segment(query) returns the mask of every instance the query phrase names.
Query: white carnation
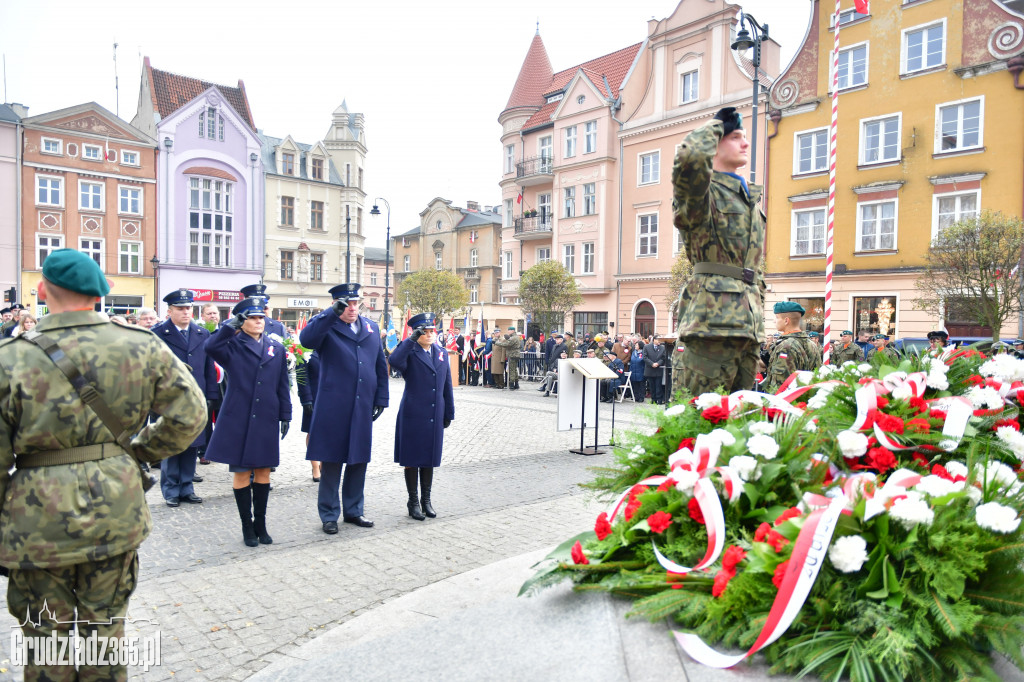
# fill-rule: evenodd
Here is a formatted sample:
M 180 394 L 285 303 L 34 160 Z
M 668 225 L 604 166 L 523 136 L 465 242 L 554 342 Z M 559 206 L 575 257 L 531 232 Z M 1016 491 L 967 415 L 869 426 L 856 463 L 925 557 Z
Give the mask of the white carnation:
M 729 461 L 728 464 L 744 482 L 758 479 L 757 469 L 758 461 L 753 457 L 746 455 L 733 456 Z
M 808 432 L 817 432 L 817 423 L 815 419 L 811 419 L 807 421 L 803 429 Z
M 994 502 L 978 505 L 975 510 L 975 518 L 978 525 L 985 529 L 1000 533 L 1010 533 L 1018 529 L 1021 520 L 1014 509 Z
M 714 393 L 703 393 L 696 400 L 696 407 L 701 410 L 720 405 L 722 397 L 720 394 Z
M 873 368 L 869 363 L 863 363 L 858 365 L 857 370 L 862 374 L 872 372 Z
M 680 403 L 667 408 L 664 412 L 665 417 L 673 417 L 681 414 L 686 411 L 686 406 L 684 403 Z
M 1009 426 L 998 427 L 996 433 L 998 438 L 1019 460 L 1024 459 L 1024 434 Z
M 828 376 L 836 370 L 833 366 L 829 365 L 822 365 L 816 372 L 818 377 L 823 378 Z
M 927 503 L 917 495 L 908 494 L 907 498 L 897 500 L 889 510 L 889 514 L 903 525 L 908 530 L 919 524 L 930 525 L 934 519 L 934 513 Z
M 974 486 L 966 487 L 967 498 L 975 505 L 979 504 L 982 498 L 982 491 L 978 487 Z
M 909 383 L 903 383 L 892 390 L 891 397 L 896 400 L 908 400 L 915 395 L 912 388 Z
M 961 476 L 965 478 L 968 476 L 969 471 L 965 464 L 958 461 L 950 461 L 945 466 L 947 473 L 953 477 L 956 478 Z
M 751 437 L 747 442 L 748 449 L 752 454 L 757 455 L 769 460 L 774 459 L 778 453 L 779 447 L 776 441 L 768 435 L 763 434 L 759 434 Z
M 1024 360 L 1021 360 L 1009 354 L 1000 354 L 990 359 L 981 365 L 978 371 L 982 376 L 990 377 L 995 377 L 1005 382 L 1019 381 L 1024 380 Z
M 920 482 L 913 489 L 932 497 L 939 497 L 954 492 L 960 487 L 948 480 L 936 475 L 929 475 L 922 478 Z
M 998 391 L 993 388 L 986 386 L 973 386 L 966 392 L 965 396 L 972 404 L 976 409 L 997 409 L 1002 407 L 1004 402 Z
M 800 385 L 810 385 L 814 380 L 814 373 L 810 371 L 797 371 L 796 381 Z
M 682 492 L 687 493 L 691 491 L 700 477 L 699 473 L 679 468 L 674 470 L 669 474 L 669 478 L 673 480 L 677 489 Z
M 628 455 L 629 459 L 635 459 L 647 453 L 644 448 L 638 444 L 634 446 Z
M 978 480 L 990 484 L 994 482 L 1001 487 L 1008 486 L 1017 483 L 1017 477 L 1011 468 L 1002 462 L 995 461 L 991 461 L 984 465 L 978 464 L 976 467 L 976 476 Z
M 829 397 L 834 388 L 835 384 L 827 384 L 818 389 L 818 390 L 814 396 L 807 401 L 807 408 L 816 410 L 823 408 L 827 403 Z
M 776 425 L 772 422 L 752 422 L 748 425 L 748 429 L 751 435 L 759 435 L 757 434 L 771 435 L 776 432 Z
M 836 569 L 842 573 L 853 573 L 859 571 L 868 558 L 865 539 L 859 535 L 839 537 L 829 549 L 829 558 Z
M 845 430 L 837 433 L 836 440 L 838 445 L 842 453 L 845 458 L 857 458 L 862 456 L 867 452 L 868 442 L 867 436 L 859 432 L 850 430 Z
M 949 384 L 947 379 L 945 373 L 930 371 L 927 376 L 926 381 L 926 385 L 930 388 L 941 391 L 949 389 Z

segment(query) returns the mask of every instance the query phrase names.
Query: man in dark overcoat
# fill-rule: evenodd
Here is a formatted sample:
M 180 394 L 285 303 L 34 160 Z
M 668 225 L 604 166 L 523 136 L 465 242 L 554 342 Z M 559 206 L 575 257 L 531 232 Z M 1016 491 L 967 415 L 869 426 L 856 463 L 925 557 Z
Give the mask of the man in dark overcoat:
M 209 331 L 192 321 L 193 307 L 193 291 L 183 288 L 170 293 L 162 299 L 169 307 L 169 318 L 155 325 L 150 330 L 166 343 L 175 356 L 185 364 L 206 398 L 209 412 L 210 404 L 220 400 L 220 395 L 213 359 L 206 354 L 205 345 L 210 336 Z M 198 504 L 203 501 L 194 491 L 194 480 L 199 449 L 207 444 L 205 429 L 186 450 L 161 462 L 161 491 L 168 507 L 177 507 L 182 503 Z
M 374 524 L 364 516 L 364 488 L 366 467 L 371 457 L 372 423 L 388 405 L 389 395 L 387 364 L 378 326 L 372 320 L 358 315 L 360 284 L 340 284 L 329 291 L 335 301 L 331 307 L 312 318 L 300 334 L 300 342 L 305 347 L 316 350 L 320 357 L 320 378 L 310 428 L 306 460 L 322 462 L 318 499 L 318 510 L 325 533 L 334 534 L 338 531 L 337 521 L 343 512 L 345 522 L 370 528 Z

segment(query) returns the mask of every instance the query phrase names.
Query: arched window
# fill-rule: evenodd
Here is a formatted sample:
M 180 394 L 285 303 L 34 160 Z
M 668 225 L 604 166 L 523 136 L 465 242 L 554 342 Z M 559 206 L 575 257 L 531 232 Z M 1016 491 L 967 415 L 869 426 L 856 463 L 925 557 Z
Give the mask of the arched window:
M 634 314 L 634 332 L 645 338 L 655 333 L 655 317 L 656 313 L 653 304 L 648 301 L 642 301 L 637 304 Z

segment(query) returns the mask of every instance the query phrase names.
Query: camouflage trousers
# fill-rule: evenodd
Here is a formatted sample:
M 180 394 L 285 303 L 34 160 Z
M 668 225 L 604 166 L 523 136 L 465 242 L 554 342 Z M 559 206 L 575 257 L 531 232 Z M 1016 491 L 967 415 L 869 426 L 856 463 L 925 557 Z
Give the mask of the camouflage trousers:
M 101 637 L 115 638 L 124 636 L 124 621 L 130 596 L 136 588 L 139 563 L 137 552 L 133 550 L 107 559 L 51 569 L 10 569 L 7 597 L 9 613 L 22 625 L 23 636 L 45 638 L 55 631 L 58 641 L 68 639 L 72 633 L 72 625 L 77 621 L 77 636 L 88 638 L 92 632 Z M 115 682 L 127 681 L 127 667 L 119 665 L 107 666 L 80 666 L 77 670 L 74 665 L 36 665 L 34 651 L 28 649 L 24 656 L 24 682 Z
M 519 373 L 518 368 L 519 358 L 510 358 L 508 360 L 508 380 L 510 385 L 515 384 L 519 379 Z
M 759 342 L 749 339 L 720 337 L 716 338 L 688 337 L 682 341 L 685 349 L 682 353 L 677 349 L 672 356 L 672 396 L 684 389 L 692 396 L 714 391 L 720 387 L 728 393 L 740 390 L 750 390 L 754 388 L 760 346 Z

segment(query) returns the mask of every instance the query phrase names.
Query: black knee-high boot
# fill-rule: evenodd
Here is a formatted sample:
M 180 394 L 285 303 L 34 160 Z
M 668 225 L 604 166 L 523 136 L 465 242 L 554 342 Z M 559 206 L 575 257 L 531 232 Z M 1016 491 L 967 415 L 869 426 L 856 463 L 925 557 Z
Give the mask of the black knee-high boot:
M 254 530 L 258 538 L 259 543 L 264 544 L 272 544 L 273 541 L 267 532 L 266 525 L 266 512 L 269 494 L 271 487 L 269 483 L 254 483 L 252 485 L 253 519 Z
M 246 486 L 247 487 L 234 489 L 234 494 L 242 524 L 243 538 L 246 545 L 250 547 L 255 547 L 259 544 L 254 527 L 251 513 L 252 503 L 252 491 L 250 487 Z
M 417 520 L 424 520 L 425 517 L 421 511 L 417 491 L 417 468 L 413 467 L 404 467 L 406 485 L 409 496 L 408 505 L 408 512 L 411 517 Z
M 432 467 L 424 467 L 419 469 L 421 493 L 422 492 L 421 504 L 422 511 L 427 517 L 436 518 L 436 513 L 431 504 L 431 492 L 433 469 Z

